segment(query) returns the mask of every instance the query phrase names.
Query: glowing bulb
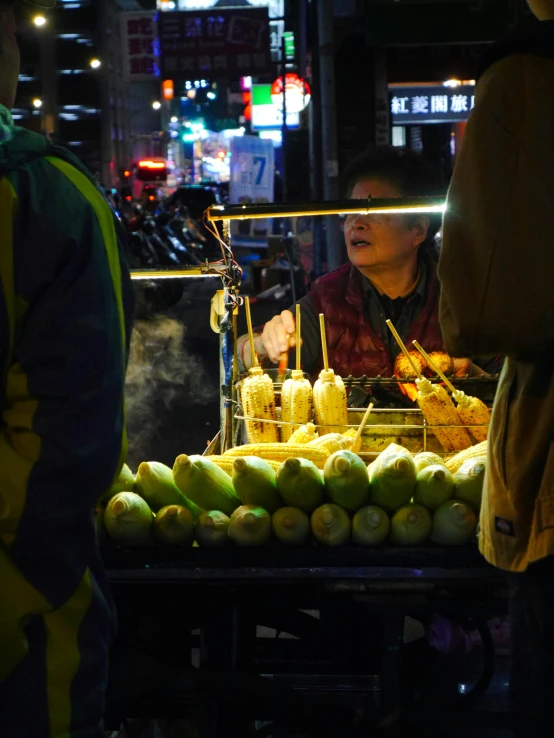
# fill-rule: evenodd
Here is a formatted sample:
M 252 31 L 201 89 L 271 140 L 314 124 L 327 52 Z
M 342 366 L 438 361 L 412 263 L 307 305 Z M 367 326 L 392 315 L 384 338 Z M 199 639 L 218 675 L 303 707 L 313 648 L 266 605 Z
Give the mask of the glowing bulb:
M 90 62 L 90 66 L 92 69 L 96 69 L 100 68 L 101 64 L 101 62 L 99 59 L 95 58 L 93 58 Z
M 42 15 L 35 15 L 33 19 L 33 24 L 38 28 L 42 27 L 46 25 L 47 21 L 46 17 Z
M 33 106 L 38 109 L 42 107 L 43 103 L 41 99 L 37 98 L 34 98 L 32 102 Z
M 158 101 L 154 101 L 152 104 L 152 108 L 157 111 L 161 109 L 161 103 Z
M 176 123 L 178 122 L 178 118 L 176 116 L 172 116 L 171 119 L 171 123 Z

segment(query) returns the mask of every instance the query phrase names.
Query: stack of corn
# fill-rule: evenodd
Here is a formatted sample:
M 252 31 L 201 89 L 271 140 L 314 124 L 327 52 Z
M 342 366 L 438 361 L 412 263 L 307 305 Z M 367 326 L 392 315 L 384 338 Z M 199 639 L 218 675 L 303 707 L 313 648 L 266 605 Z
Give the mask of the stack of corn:
M 289 444 L 306 444 L 311 441 L 315 440 L 319 437 L 314 424 L 310 422 L 299 427 L 290 437 L 287 442 Z
M 241 392 L 244 415 L 255 420 L 245 420 L 247 438 L 250 443 L 277 443 L 279 439 L 277 423 L 262 422 L 266 420 L 277 421 L 276 412 L 274 388 L 272 380 L 258 365 L 249 369 L 249 376 L 243 380 Z
M 468 427 L 470 433 L 476 441 L 481 442 L 486 441 L 488 436 L 488 428 L 491 418 L 491 412 L 487 406 L 478 398 L 472 396 L 468 396 L 462 391 L 457 390 L 452 393 L 452 397 L 456 401 L 458 413 L 465 426 L 483 426 L 481 427 Z
M 301 426 L 309 422 L 312 415 L 313 396 L 310 381 L 305 378 L 302 370 L 294 369 L 291 374 L 291 378 L 286 380 L 283 384 L 281 395 L 281 420 L 284 422 L 281 428 L 282 440 L 288 442 L 292 434 Z
M 225 456 L 235 457 L 246 456 L 256 456 L 263 459 L 282 462 L 289 458 L 303 458 L 313 462 L 319 468 L 323 468 L 325 462 L 329 456 L 329 452 L 323 448 L 311 447 L 308 444 L 257 443 L 234 447 L 225 452 Z
M 459 414 L 451 399 L 445 389 L 439 385 L 433 385 L 428 379 L 419 379 L 415 381 L 418 388 L 417 401 L 428 424 L 433 426 L 433 432 L 443 447 L 445 451 L 458 451 L 467 448 L 473 444 L 468 432 L 464 427 Z M 442 428 L 440 426 L 453 426 Z
M 211 455 L 204 457 L 214 463 L 221 469 L 230 475 L 231 477 L 233 472 L 234 466 L 235 457 L 228 455 Z M 271 460 L 267 460 L 269 465 L 273 468 L 274 471 L 277 471 L 281 463 Z
M 323 370 L 314 384 L 313 395 L 315 418 L 318 429 L 320 435 L 336 432 L 341 433 L 348 424 L 347 397 L 345 386 L 342 378 L 336 375 L 332 369 Z

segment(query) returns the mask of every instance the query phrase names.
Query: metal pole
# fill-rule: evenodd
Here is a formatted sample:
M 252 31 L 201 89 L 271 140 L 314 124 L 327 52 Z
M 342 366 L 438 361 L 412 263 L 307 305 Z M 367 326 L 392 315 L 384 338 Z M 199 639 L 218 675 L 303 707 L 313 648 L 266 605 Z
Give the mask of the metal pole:
M 323 195 L 325 200 L 335 200 L 338 196 L 338 176 L 339 172 L 338 157 L 335 84 L 334 54 L 333 39 L 333 0 L 318 0 L 318 32 L 320 71 L 321 114 L 322 122 L 322 147 L 324 167 L 323 176 Z M 326 217 L 325 221 L 327 241 L 327 267 L 329 271 L 337 268 L 341 263 L 341 244 L 342 236 L 337 218 Z
M 39 30 L 41 94 L 42 101 L 41 116 L 41 131 L 49 137 L 57 134 L 58 117 L 57 112 L 57 81 L 56 58 L 56 40 L 55 31 L 51 22 Z
M 287 187 L 287 183 L 286 144 L 288 136 L 287 119 L 286 94 L 286 63 L 285 40 L 283 35 L 281 51 L 282 59 L 282 84 L 283 90 L 282 119 L 282 126 L 281 130 L 282 136 L 282 201 L 286 203 L 288 198 Z M 283 228 L 284 226 L 285 220 L 283 223 Z

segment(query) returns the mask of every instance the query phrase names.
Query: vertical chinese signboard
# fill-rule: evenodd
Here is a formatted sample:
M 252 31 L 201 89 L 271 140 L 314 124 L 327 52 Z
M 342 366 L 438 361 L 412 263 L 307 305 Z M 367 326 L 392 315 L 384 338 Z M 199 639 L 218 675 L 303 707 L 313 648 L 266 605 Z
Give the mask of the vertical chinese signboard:
M 160 13 L 158 20 L 162 76 L 173 79 L 221 78 L 236 79 L 243 76 L 264 74 L 272 71 L 270 51 L 268 8 L 249 8 L 239 7 L 201 11 Z
M 471 85 L 463 85 L 450 88 L 442 86 L 389 86 L 390 108 L 392 125 L 397 126 L 430 123 L 453 123 L 466 121 L 474 105 L 475 97 L 475 87 Z
M 159 68 L 157 31 L 155 19 L 156 12 L 135 12 L 123 13 L 121 17 L 122 26 L 121 33 L 123 47 L 124 73 L 125 79 L 132 81 L 148 80 L 159 75 Z

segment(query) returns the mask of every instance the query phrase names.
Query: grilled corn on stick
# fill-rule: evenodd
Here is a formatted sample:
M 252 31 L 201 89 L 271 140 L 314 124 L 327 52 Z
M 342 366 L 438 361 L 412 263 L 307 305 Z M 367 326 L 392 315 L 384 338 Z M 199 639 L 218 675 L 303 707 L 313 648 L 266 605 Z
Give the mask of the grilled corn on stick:
M 281 400 L 281 420 L 290 425 L 283 424 L 281 430 L 282 440 L 285 442 L 289 440 L 292 434 L 299 426 L 307 423 L 311 420 L 312 414 L 313 397 L 312 388 L 309 380 L 304 377 L 303 370 L 292 370 L 290 379 L 285 380 L 282 387 Z
M 225 452 L 225 455 L 235 458 L 241 456 L 257 456 L 260 458 L 278 461 L 283 461 L 289 458 L 303 458 L 311 461 L 322 469 L 329 454 L 325 449 L 310 447 L 306 444 L 257 443 L 234 447 Z
M 243 380 L 241 392 L 244 415 L 257 420 L 245 420 L 247 436 L 249 443 L 270 443 L 279 441 L 278 426 L 273 423 L 263 423 L 264 419 L 276 421 L 275 394 L 272 380 L 259 366 L 249 368 L 249 376 Z
M 353 428 L 343 433 L 343 437 L 347 439 L 352 445 L 347 449 L 355 453 L 357 453 L 361 450 L 362 446 L 362 439 L 361 435 L 355 443 L 355 441 L 357 434 L 357 429 Z
M 336 375 L 332 369 L 327 370 L 323 369 L 314 385 L 313 394 L 314 410 L 316 422 L 320 435 L 336 432 L 340 434 L 348 423 L 347 400 L 346 391 L 342 377 Z
M 292 434 L 286 443 L 293 444 L 306 444 L 311 441 L 315 440 L 319 437 L 314 424 L 312 423 L 307 423 L 306 425 L 302 425 L 296 430 Z
M 445 460 L 444 464 L 449 471 L 454 474 L 467 460 L 476 460 L 481 459 L 485 461 L 487 457 L 487 442 L 484 441 L 480 443 L 470 447 Z
M 433 432 L 446 451 L 457 451 L 467 448 L 472 445 L 471 437 L 463 425 L 458 412 L 444 387 L 432 384 L 428 379 L 415 380 L 418 388 L 417 402 L 427 422 L 432 426 L 455 426 L 446 428 L 433 427 Z
M 472 396 L 468 396 L 462 391 L 454 391 L 452 394 L 453 399 L 457 402 L 457 410 L 464 425 L 471 426 L 484 426 L 482 427 L 472 427 L 468 428 L 469 432 L 477 442 L 486 441 L 488 436 L 488 428 L 491 418 L 491 412 L 487 406 L 478 398 Z

